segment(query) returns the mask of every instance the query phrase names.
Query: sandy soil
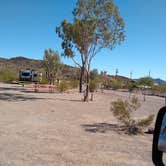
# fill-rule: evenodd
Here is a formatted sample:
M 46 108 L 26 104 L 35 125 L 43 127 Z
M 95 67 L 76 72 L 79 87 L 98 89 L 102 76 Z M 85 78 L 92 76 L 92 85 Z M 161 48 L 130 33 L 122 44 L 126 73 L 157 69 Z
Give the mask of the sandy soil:
M 121 165 L 124 166 L 137 166 L 152 165 L 151 158 L 152 135 L 148 134 L 133 136 L 118 133 L 118 128 L 116 120 L 112 115 L 110 111 L 110 102 L 119 98 L 128 98 L 128 93 L 111 91 L 104 91 L 103 94 L 99 92 L 95 94 L 95 98 L 94 102 L 84 103 L 80 100 L 83 96 L 75 91 L 70 91 L 67 93 L 60 94 L 56 93 L 51 94 L 47 93 L 35 93 L 31 92 L 25 87 L 14 85 L 0 84 L 0 165 L 5 166 L 112 166 L 110 165 L 117 166 Z M 143 102 L 143 97 L 139 95 L 137 96 L 142 104 L 141 108 L 133 115 L 139 118 L 151 114 L 156 114 L 160 107 L 164 105 L 164 99 L 157 97 L 147 97 L 146 102 Z

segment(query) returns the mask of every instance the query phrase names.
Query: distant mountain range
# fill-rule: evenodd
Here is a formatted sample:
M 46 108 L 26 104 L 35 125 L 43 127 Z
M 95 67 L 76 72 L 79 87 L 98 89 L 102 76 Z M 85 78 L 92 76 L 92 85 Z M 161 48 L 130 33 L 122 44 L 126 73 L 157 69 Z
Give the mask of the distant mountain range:
M 165 85 L 166 83 L 166 81 L 159 78 L 155 79 L 153 79 L 155 83 L 157 83 L 161 85 Z
M 28 68 L 38 70 L 42 68 L 41 64 L 41 60 L 36 60 L 23 57 L 16 57 L 8 59 L 0 57 L 0 71 L 9 70 L 15 71 L 17 72 L 21 69 L 26 69 Z M 63 67 L 62 75 L 66 76 L 77 75 L 78 77 L 78 72 L 79 72 L 78 68 L 70 66 L 64 64 Z M 159 78 L 155 78 L 157 79 L 153 79 L 155 83 L 162 84 L 160 85 L 166 84 L 166 81 Z M 119 79 L 125 81 L 129 80 L 129 78 L 122 76 L 118 76 Z M 116 76 L 110 75 L 107 76 L 114 78 Z M 139 79 L 133 79 L 136 81 Z

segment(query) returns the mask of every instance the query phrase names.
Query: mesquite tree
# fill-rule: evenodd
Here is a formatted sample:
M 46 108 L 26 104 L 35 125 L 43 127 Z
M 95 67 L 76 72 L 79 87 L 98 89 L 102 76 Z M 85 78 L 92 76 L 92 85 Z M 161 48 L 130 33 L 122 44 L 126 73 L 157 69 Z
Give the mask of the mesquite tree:
M 47 50 L 45 50 L 42 63 L 42 67 L 44 68 L 46 76 L 46 78 L 51 86 L 52 83 L 54 86 L 55 80 L 57 78 L 59 71 L 60 73 L 61 68 L 61 64 L 60 57 L 58 52 L 54 52 L 53 50 L 49 49 Z
M 60 38 L 62 38 L 62 47 L 64 50 L 64 55 L 72 58 L 75 63 L 81 68 L 81 74 L 85 72 L 86 76 L 86 93 L 84 101 L 88 100 L 90 71 L 91 63 L 96 54 L 103 48 L 113 49 L 117 45 L 121 43 L 124 39 L 124 29 L 125 25 L 123 19 L 121 18 L 117 7 L 114 5 L 113 0 L 77 0 L 76 6 L 73 11 L 74 20 L 72 23 L 68 23 L 67 20 L 64 20 L 59 27 L 56 28 L 56 31 Z M 78 51 L 80 56 L 81 61 L 80 63 L 74 59 Z

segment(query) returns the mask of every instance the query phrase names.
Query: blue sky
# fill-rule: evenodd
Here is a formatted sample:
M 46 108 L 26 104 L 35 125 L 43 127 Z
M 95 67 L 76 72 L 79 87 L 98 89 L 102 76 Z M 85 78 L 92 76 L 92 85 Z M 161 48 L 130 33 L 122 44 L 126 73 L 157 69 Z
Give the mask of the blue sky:
M 124 19 L 126 24 L 126 40 L 121 45 L 116 47 L 113 51 L 105 50 L 101 51 L 95 58 L 92 65 L 92 68 L 97 68 L 100 70 L 106 70 L 111 74 L 115 74 L 115 69 L 118 68 L 120 75 L 128 76 L 131 71 L 133 72 L 133 77 L 136 78 L 148 75 L 149 70 L 151 70 L 151 76 L 155 78 L 159 77 L 166 80 L 166 68 L 164 67 L 166 63 L 166 37 L 165 33 L 166 29 L 166 12 L 165 8 L 166 4 L 166 0 L 114 0 L 116 5 L 119 7 L 121 15 Z M 55 27 L 59 25 L 63 19 L 72 20 L 72 10 L 75 5 L 75 0 L 60 0 L 62 1 L 54 0 L 0 0 L 0 57 L 10 58 L 17 56 L 24 56 L 28 58 L 42 59 L 44 50 L 47 48 L 51 48 L 58 51 L 60 53 L 62 52 L 61 45 L 61 41 L 57 36 L 55 32 Z M 63 62 L 72 65 L 74 65 L 70 59 L 63 59 Z

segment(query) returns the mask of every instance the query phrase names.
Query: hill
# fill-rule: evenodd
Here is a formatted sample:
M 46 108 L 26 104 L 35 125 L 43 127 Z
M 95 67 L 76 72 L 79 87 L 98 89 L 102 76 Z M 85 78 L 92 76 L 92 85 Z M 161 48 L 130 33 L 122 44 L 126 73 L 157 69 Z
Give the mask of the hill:
M 24 69 L 28 68 L 37 70 L 37 69 L 41 68 L 41 62 L 40 60 L 36 60 L 30 59 L 23 57 L 17 57 L 9 59 L 1 58 L 0 59 L 0 71 L 5 70 L 19 71 L 20 69 Z
M 43 71 L 41 63 L 41 60 L 36 60 L 23 57 L 16 57 L 8 59 L 2 58 L 0 56 L 0 71 L 1 75 L 5 73 L 3 72 L 10 72 L 11 76 L 13 74 L 17 75 L 14 77 L 18 77 L 19 70 L 24 69 L 32 69 L 40 71 Z M 78 78 L 78 73 L 79 69 L 74 67 L 63 64 L 62 65 L 62 71 L 61 75 L 66 78 L 70 77 L 74 78 Z M 1 76 L 0 79 L 1 81 Z
M 153 79 L 155 83 L 156 83 L 160 85 L 165 85 L 166 83 L 166 81 L 159 78 L 155 79 Z

